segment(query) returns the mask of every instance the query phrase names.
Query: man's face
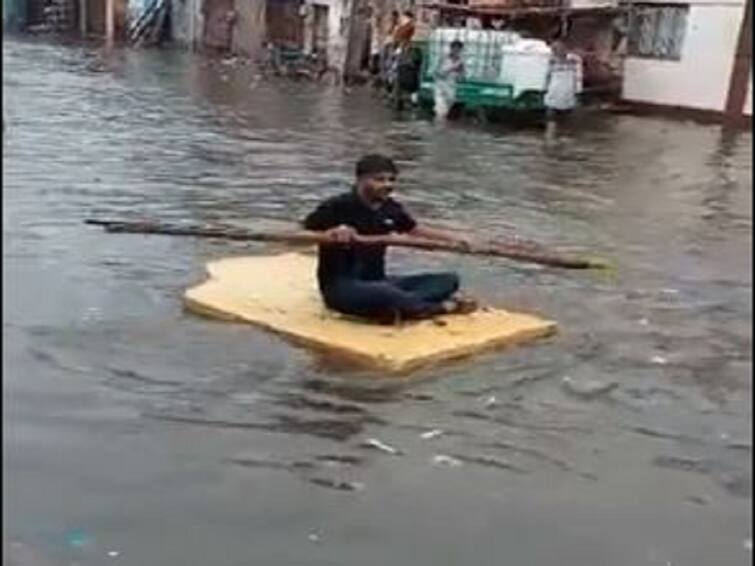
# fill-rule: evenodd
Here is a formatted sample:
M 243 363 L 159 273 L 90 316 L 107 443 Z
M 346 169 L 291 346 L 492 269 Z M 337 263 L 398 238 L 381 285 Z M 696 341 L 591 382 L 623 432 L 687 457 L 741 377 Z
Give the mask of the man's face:
M 397 174 L 390 172 L 383 172 L 363 176 L 359 181 L 359 188 L 362 196 L 369 204 L 380 204 L 386 201 L 393 191 L 397 180 Z

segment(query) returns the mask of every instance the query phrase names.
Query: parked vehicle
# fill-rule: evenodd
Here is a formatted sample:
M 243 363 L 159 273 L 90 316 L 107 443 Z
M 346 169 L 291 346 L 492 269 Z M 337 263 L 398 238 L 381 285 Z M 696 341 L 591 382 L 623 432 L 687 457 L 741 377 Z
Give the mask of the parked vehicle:
M 463 57 L 466 71 L 465 76 L 456 86 L 456 102 L 468 109 L 494 110 L 498 109 L 519 110 L 542 110 L 548 67 L 551 55 L 550 47 L 543 40 L 523 38 L 515 32 L 491 30 L 478 30 L 459 28 L 437 28 L 423 45 L 424 52 L 419 93 L 420 104 L 432 107 L 434 91 L 434 73 L 441 56 L 447 56 L 452 42 L 457 39 L 464 44 Z

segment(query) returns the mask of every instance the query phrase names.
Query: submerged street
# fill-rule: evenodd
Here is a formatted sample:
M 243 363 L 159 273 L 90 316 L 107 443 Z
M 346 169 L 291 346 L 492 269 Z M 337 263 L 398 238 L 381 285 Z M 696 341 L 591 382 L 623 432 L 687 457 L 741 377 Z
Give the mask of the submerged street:
M 95 50 L 5 39 L 3 49 L 4 472 L 4 564 L 148 566 L 337 565 L 736 566 L 752 561 L 752 202 L 751 133 L 723 132 L 720 126 L 591 112 L 562 133 L 559 144 L 545 145 L 542 129 L 460 121 L 441 126 L 409 111 L 398 117 L 367 88 L 345 92 L 324 85 L 260 78 L 242 61 L 203 58 L 176 51 L 122 50 L 103 64 Z M 107 234 L 82 224 L 84 217 L 149 218 L 180 222 L 227 222 L 249 227 L 288 225 L 351 182 L 354 159 L 372 150 L 390 154 L 400 165 L 399 194 L 417 216 L 489 237 L 519 236 L 609 259 L 618 268 L 612 276 L 461 256 L 392 251 L 392 265 L 459 271 L 468 290 L 488 303 L 557 320 L 560 332 L 547 340 L 417 372 L 406 380 L 341 366 L 255 327 L 207 320 L 183 311 L 181 294 L 205 278 L 204 263 L 223 257 L 270 252 L 262 245 L 152 236 Z

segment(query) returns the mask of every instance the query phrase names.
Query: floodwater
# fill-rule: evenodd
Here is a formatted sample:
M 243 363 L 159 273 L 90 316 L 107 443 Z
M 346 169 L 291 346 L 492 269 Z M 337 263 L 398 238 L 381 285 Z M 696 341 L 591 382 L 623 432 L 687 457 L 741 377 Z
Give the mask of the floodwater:
M 410 114 L 397 118 L 366 90 L 344 94 L 306 83 L 260 81 L 240 62 L 202 60 L 179 52 L 121 51 L 102 64 L 93 50 L 4 40 L 3 98 L 6 127 L 3 143 L 4 552 L 6 564 L 176 566 L 303 565 L 722 566 L 750 564 L 752 556 L 752 382 L 752 138 L 713 126 L 626 116 L 588 115 L 562 134 L 561 143 L 546 148 L 540 130 L 462 123 L 442 127 Z M 327 195 L 348 185 L 354 159 L 372 149 L 394 154 L 402 166 L 402 196 L 417 215 L 493 237 L 515 234 L 609 258 L 618 267 L 614 277 L 470 258 L 404 252 L 393 257 L 395 267 L 458 268 L 471 291 L 491 303 L 542 314 L 560 322 L 560 334 L 539 343 L 419 372 L 407 381 L 336 365 L 254 327 L 210 321 L 182 311 L 183 289 L 202 280 L 207 260 L 266 251 L 262 246 L 154 236 L 104 234 L 81 223 L 88 216 L 269 224 L 297 219 Z M 396 454 L 364 446 L 372 438 L 396 449 Z

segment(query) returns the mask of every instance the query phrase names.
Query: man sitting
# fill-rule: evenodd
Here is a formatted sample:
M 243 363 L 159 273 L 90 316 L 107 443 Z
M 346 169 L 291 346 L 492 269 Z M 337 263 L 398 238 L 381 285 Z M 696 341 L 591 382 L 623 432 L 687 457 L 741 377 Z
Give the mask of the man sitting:
M 403 234 L 424 239 L 433 239 L 470 245 L 466 238 L 418 224 L 402 206 L 391 197 L 398 174 L 397 167 L 391 159 L 381 155 L 374 154 L 361 157 L 356 166 L 356 184 L 351 191 L 327 199 L 304 219 L 304 227 L 309 230 L 326 232 L 330 241 L 320 246 L 317 275 L 320 291 L 327 307 L 344 314 L 362 317 L 379 322 L 387 322 L 403 319 L 423 319 L 442 314 L 472 312 L 476 307 L 475 302 L 458 296 L 459 278 L 455 273 L 429 273 L 399 277 L 388 277 L 385 270 L 385 246 L 361 245 L 355 242 L 356 235 L 391 235 L 398 239 Z

